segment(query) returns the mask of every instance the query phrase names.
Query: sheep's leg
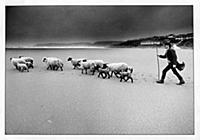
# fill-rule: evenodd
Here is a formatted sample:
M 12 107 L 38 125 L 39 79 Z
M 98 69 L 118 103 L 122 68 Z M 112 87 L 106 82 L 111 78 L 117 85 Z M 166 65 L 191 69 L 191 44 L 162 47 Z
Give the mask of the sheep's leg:
M 126 83 L 129 79 L 129 76 L 127 75 L 124 76 L 124 80 Z
M 85 74 L 87 74 L 87 69 L 85 69 Z
M 131 80 L 131 83 L 133 83 L 133 78 L 131 77 L 127 78 Z
M 50 70 L 54 70 L 54 66 L 52 64 L 50 67 Z
M 47 70 L 50 68 L 50 65 L 48 65 Z
M 106 71 L 105 74 L 105 79 L 107 77 L 108 73 Z
M 113 75 L 113 71 L 111 71 L 110 77 L 114 76 Z
M 102 74 L 102 72 L 99 72 L 98 77 L 103 77 Z
M 128 81 L 129 77 L 126 75 L 125 74 L 124 79 L 125 82 Z
M 133 78 L 129 76 L 124 76 L 128 78 L 126 80 L 125 78 L 123 79 L 127 82 L 130 78 L 132 84 L 133 82 Z
M 51 70 L 55 70 L 55 66 L 53 65 L 51 65 Z
M 118 78 L 120 78 L 120 73 L 116 71 L 115 73 L 114 71 L 115 76 Z
M 101 75 L 104 80 L 107 76 L 106 72 L 102 72 Z
M 28 73 L 29 71 L 29 69 L 25 69 L 27 70 Z
M 56 72 L 59 68 L 57 65 L 55 68 Z
M 57 71 L 59 68 L 59 66 L 54 66 L 54 69 Z
M 56 72 L 58 70 L 60 66 L 57 66 L 56 64 L 55 68 Z
M 82 71 L 82 75 L 83 74 L 83 70 L 85 69 L 80 70 Z
M 109 80 L 111 76 L 109 73 L 109 72 L 107 72 L 108 78 Z
M 111 75 L 112 78 L 114 72 L 112 70 Z
M 114 73 L 117 78 L 117 72 L 115 71 Z
M 120 77 L 120 81 L 121 83 L 123 78 L 124 80 L 124 76 L 121 75 Z
M 61 71 L 63 71 L 63 67 L 60 67 Z
M 92 75 L 94 75 L 95 71 L 96 70 L 92 70 Z

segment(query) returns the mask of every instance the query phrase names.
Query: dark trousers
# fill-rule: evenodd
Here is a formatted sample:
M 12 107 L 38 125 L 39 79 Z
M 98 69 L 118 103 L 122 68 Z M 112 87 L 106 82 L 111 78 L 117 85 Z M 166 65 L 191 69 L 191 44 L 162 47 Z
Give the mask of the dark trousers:
M 173 64 L 169 63 L 162 72 L 162 75 L 161 80 L 165 81 L 164 80 L 167 72 L 171 69 L 173 73 L 177 76 L 177 77 L 181 82 L 183 80 L 182 76 L 177 72 L 176 68 L 173 67 Z

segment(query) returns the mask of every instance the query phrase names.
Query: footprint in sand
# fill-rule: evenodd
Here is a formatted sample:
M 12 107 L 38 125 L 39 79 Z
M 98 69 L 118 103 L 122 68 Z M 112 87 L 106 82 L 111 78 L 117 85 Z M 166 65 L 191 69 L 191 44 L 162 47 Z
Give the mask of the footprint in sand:
M 52 120 L 47 120 L 47 121 L 50 125 L 52 122 Z

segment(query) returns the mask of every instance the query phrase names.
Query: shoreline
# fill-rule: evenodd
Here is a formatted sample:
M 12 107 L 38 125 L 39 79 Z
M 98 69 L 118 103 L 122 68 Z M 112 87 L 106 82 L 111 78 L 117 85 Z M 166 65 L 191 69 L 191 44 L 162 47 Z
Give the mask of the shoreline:
M 98 49 L 96 50 L 101 49 L 99 50 L 104 49 L 151 49 L 149 48 L 155 49 L 156 47 L 157 46 L 143 46 L 131 47 L 127 46 L 119 47 L 107 46 L 105 47 L 102 46 L 98 47 L 5 47 L 5 50 L 68 50 L 66 49 L 73 50 L 79 50 L 94 49 Z M 185 49 L 194 50 L 194 48 L 184 47 L 180 47 L 177 49 Z M 164 49 L 164 47 L 157 47 L 159 49 Z

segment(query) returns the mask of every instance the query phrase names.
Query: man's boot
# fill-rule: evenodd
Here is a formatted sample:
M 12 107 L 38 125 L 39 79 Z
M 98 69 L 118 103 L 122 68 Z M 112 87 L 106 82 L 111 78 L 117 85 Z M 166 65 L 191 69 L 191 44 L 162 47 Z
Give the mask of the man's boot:
M 164 80 L 161 79 L 161 80 L 156 81 L 157 83 L 162 84 L 164 83 Z
M 186 83 L 185 82 L 182 78 L 182 81 L 181 79 L 179 83 L 177 83 L 177 85 L 181 85 Z

